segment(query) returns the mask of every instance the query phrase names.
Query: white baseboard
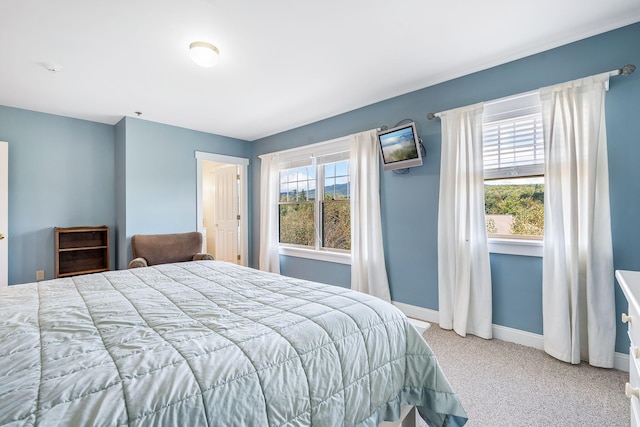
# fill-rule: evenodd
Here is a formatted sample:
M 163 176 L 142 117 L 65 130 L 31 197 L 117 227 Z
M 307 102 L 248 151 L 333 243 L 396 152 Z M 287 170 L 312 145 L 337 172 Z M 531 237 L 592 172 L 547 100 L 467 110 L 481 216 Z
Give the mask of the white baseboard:
M 522 345 L 542 350 L 544 350 L 544 340 L 542 335 L 520 330 L 499 325 L 493 324 L 492 326 L 493 338 Z M 420 320 L 438 324 L 439 322 L 439 315 L 438 311 L 399 302 L 393 301 L 393 305 L 395 306 L 407 316 Z M 616 352 L 614 356 L 614 369 L 629 372 L 629 355 L 625 353 L 620 353 Z
M 616 352 L 614 356 L 614 368 L 622 371 L 629 372 L 629 354 Z
M 438 311 L 394 301 L 391 303 L 407 316 L 420 320 L 424 321 L 439 324 L 439 315 Z
M 542 350 L 544 350 L 544 340 L 542 335 L 494 324 L 492 326 L 493 337 L 497 339 L 522 345 Z

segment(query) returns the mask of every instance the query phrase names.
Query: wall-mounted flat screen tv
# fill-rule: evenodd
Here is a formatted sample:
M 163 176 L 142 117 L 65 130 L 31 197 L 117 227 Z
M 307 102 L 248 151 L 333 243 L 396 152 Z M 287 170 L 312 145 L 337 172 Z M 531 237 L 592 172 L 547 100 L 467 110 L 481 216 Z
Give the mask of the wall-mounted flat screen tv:
M 378 132 L 377 134 L 383 167 L 384 170 L 389 170 L 413 167 L 422 165 L 422 158 L 419 138 L 416 128 L 415 123 L 411 122 L 400 126 Z

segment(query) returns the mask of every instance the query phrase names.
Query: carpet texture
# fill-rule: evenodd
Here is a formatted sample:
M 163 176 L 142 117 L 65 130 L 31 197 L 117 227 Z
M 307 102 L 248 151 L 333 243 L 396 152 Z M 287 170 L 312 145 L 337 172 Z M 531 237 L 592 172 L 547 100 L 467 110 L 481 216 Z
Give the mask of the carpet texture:
M 470 335 L 465 338 L 460 337 L 454 332 L 441 329 L 437 324 L 427 329 L 423 335 L 433 350 L 445 374 L 461 401 L 469 418 L 468 427 L 528 426 L 629 426 L 629 402 L 624 393 L 624 386 L 628 379 L 628 373 L 617 370 L 596 368 L 585 363 L 573 365 L 558 361 L 542 351 L 516 344 L 498 340 L 486 340 Z M 420 420 L 418 426 L 427 426 Z

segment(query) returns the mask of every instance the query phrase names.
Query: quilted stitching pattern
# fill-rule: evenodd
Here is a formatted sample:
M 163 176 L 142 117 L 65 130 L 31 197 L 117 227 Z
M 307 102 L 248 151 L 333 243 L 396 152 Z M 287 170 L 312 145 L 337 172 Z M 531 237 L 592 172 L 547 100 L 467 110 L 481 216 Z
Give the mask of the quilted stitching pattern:
M 403 387 L 438 388 L 451 392 L 429 348 L 397 309 L 375 298 L 343 288 L 294 279 L 216 261 L 198 261 L 103 273 L 11 287 L 0 292 L 0 425 L 172 425 L 211 426 L 258 425 L 281 426 L 289 425 L 350 426 L 374 420 Z

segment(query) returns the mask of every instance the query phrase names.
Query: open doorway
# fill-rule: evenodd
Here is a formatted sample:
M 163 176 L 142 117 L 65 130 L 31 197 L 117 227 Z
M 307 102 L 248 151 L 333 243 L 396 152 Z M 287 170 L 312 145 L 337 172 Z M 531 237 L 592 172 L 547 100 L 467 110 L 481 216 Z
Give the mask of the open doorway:
M 0 142 L 0 288 L 8 285 L 8 142 Z
M 197 228 L 203 235 L 203 251 L 213 255 L 216 260 L 226 261 L 242 265 L 248 265 L 248 246 L 247 232 L 248 228 L 247 189 L 247 173 L 248 159 L 218 155 L 210 153 L 196 152 L 198 181 L 197 190 Z
M 203 161 L 203 199 L 204 252 L 212 254 L 218 260 L 236 263 L 241 259 L 240 247 L 241 223 L 239 190 L 240 182 L 240 165 L 207 161 Z

